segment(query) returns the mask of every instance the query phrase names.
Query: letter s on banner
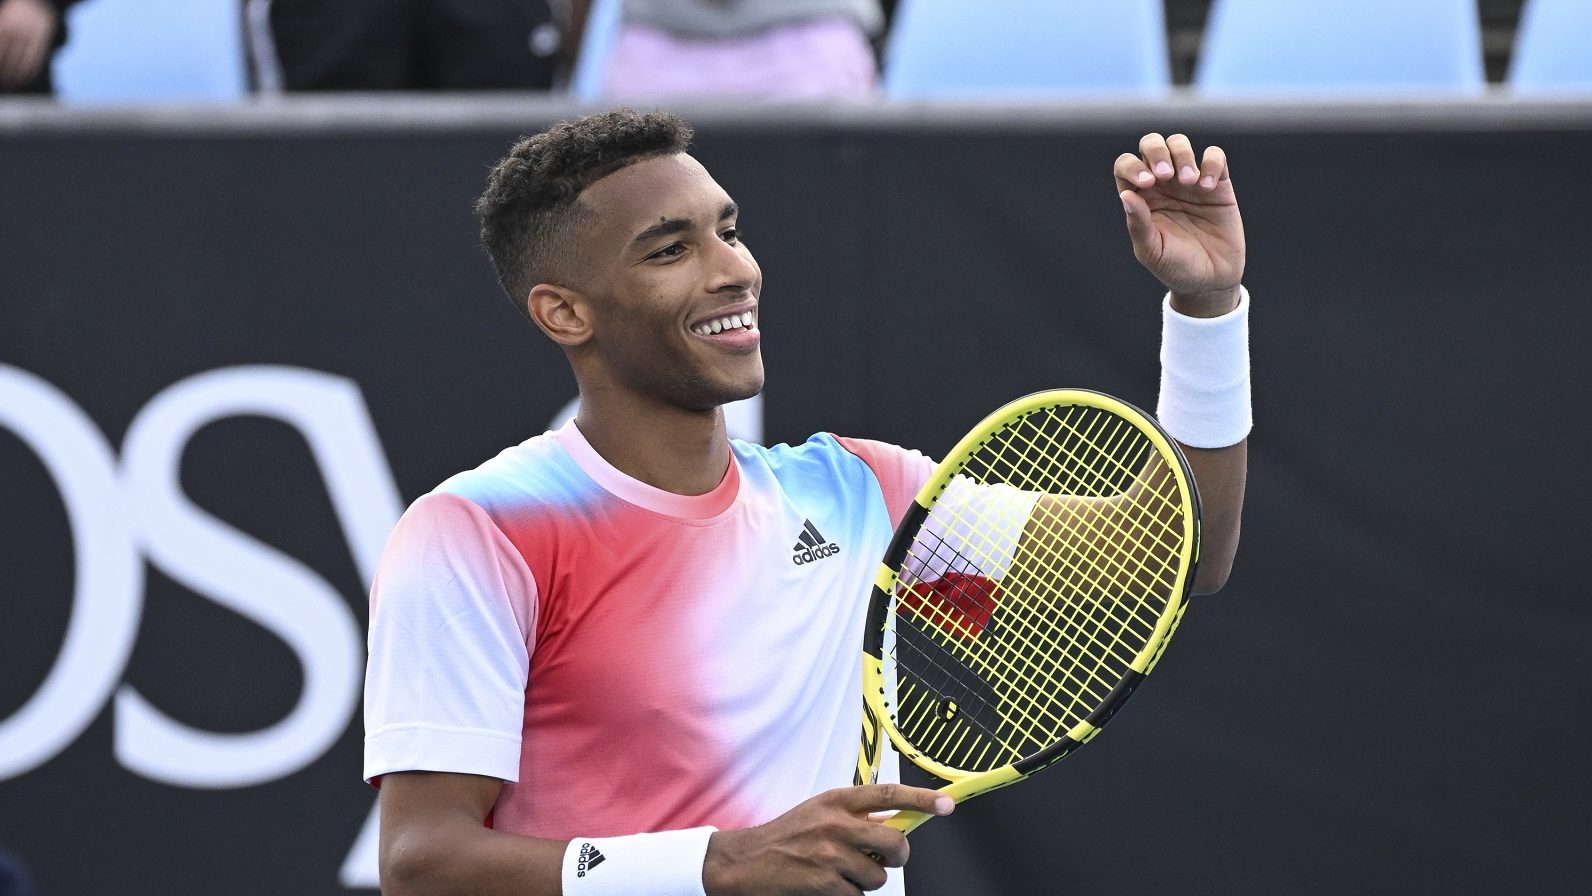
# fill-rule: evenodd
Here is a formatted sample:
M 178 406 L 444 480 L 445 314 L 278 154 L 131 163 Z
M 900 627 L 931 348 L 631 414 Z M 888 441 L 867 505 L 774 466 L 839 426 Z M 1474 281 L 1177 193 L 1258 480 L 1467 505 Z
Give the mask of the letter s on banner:
M 76 739 L 99 712 L 111 690 L 121 678 L 136 637 L 143 603 L 143 564 L 137 553 L 116 478 L 114 451 L 95 425 L 69 397 L 36 375 L 0 363 L 0 423 L 21 438 L 48 469 L 65 505 L 74 543 L 74 588 L 72 608 L 61 651 L 40 688 L 22 707 L 0 722 L 0 781 L 23 774 L 50 760 Z
M 169 387 L 147 405 L 130 426 L 124 445 L 122 479 L 127 507 L 136 520 L 142 548 L 153 563 L 194 592 L 248 618 L 281 638 L 295 653 L 303 669 L 303 692 L 289 715 L 263 730 L 240 734 L 207 732 L 187 727 L 167 717 L 128 684 L 118 689 L 115 700 L 115 755 L 124 766 L 156 781 L 197 788 L 234 788 L 263 783 L 294 772 L 318 759 L 340 736 L 358 702 L 364 654 L 360 627 L 339 592 L 299 561 L 247 535 L 195 506 L 180 489 L 181 451 L 198 428 L 226 416 L 257 415 L 286 421 L 304 436 L 322 474 L 357 567 L 368 586 L 387 535 L 403 509 L 357 384 L 345 378 L 299 368 L 246 365 L 202 373 Z

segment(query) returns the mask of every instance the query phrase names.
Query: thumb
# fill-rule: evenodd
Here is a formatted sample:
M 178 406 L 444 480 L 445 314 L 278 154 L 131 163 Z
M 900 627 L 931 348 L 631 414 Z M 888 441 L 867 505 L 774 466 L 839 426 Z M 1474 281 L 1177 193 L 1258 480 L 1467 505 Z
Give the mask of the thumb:
M 1157 236 L 1151 220 L 1151 211 L 1143 197 L 1133 190 L 1124 190 L 1119 195 L 1125 212 L 1127 229 L 1134 245 L 1135 253 L 1141 260 L 1152 258 L 1157 254 Z

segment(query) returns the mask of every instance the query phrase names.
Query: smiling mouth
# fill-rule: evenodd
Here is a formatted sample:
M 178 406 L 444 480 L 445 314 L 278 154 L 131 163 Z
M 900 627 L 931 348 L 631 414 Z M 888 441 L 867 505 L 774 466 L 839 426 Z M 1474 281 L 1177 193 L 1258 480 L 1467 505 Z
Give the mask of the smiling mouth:
M 750 311 L 728 315 L 698 324 L 690 328 L 693 333 L 706 337 L 728 331 L 745 330 L 752 330 L 756 327 L 755 313 Z

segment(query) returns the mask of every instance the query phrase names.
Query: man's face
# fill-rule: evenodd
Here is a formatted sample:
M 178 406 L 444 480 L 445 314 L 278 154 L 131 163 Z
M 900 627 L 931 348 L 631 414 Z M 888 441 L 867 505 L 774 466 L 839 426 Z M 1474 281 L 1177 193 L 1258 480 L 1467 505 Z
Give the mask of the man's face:
M 738 236 L 736 205 L 696 159 L 682 153 L 637 162 L 588 186 L 578 200 L 591 215 L 581 252 L 592 316 L 591 350 L 612 384 L 676 407 L 704 411 L 760 392 L 764 377 L 757 320 L 762 281 L 760 268 Z

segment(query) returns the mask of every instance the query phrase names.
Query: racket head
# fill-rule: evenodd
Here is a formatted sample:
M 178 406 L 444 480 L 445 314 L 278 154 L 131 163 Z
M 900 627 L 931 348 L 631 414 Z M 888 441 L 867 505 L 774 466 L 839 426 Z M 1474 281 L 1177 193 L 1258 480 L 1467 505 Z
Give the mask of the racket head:
M 864 643 L 864 727 L 856 780 L 873 780 L 885 735 L 908 760 L 952 784 L 944 789 L 961 799 L 1012 783 L 1052 764 L 1098 734 L 1159 660 L 1187 606 L 1199 554 L 1199 504 L 1194 479 L 1180 450 L 1147 413 L 1110 396 L 1086 390 L 1053 390 L 1020 398 L 985 418 L 941 461 L 901 523 L 875 579 Z

